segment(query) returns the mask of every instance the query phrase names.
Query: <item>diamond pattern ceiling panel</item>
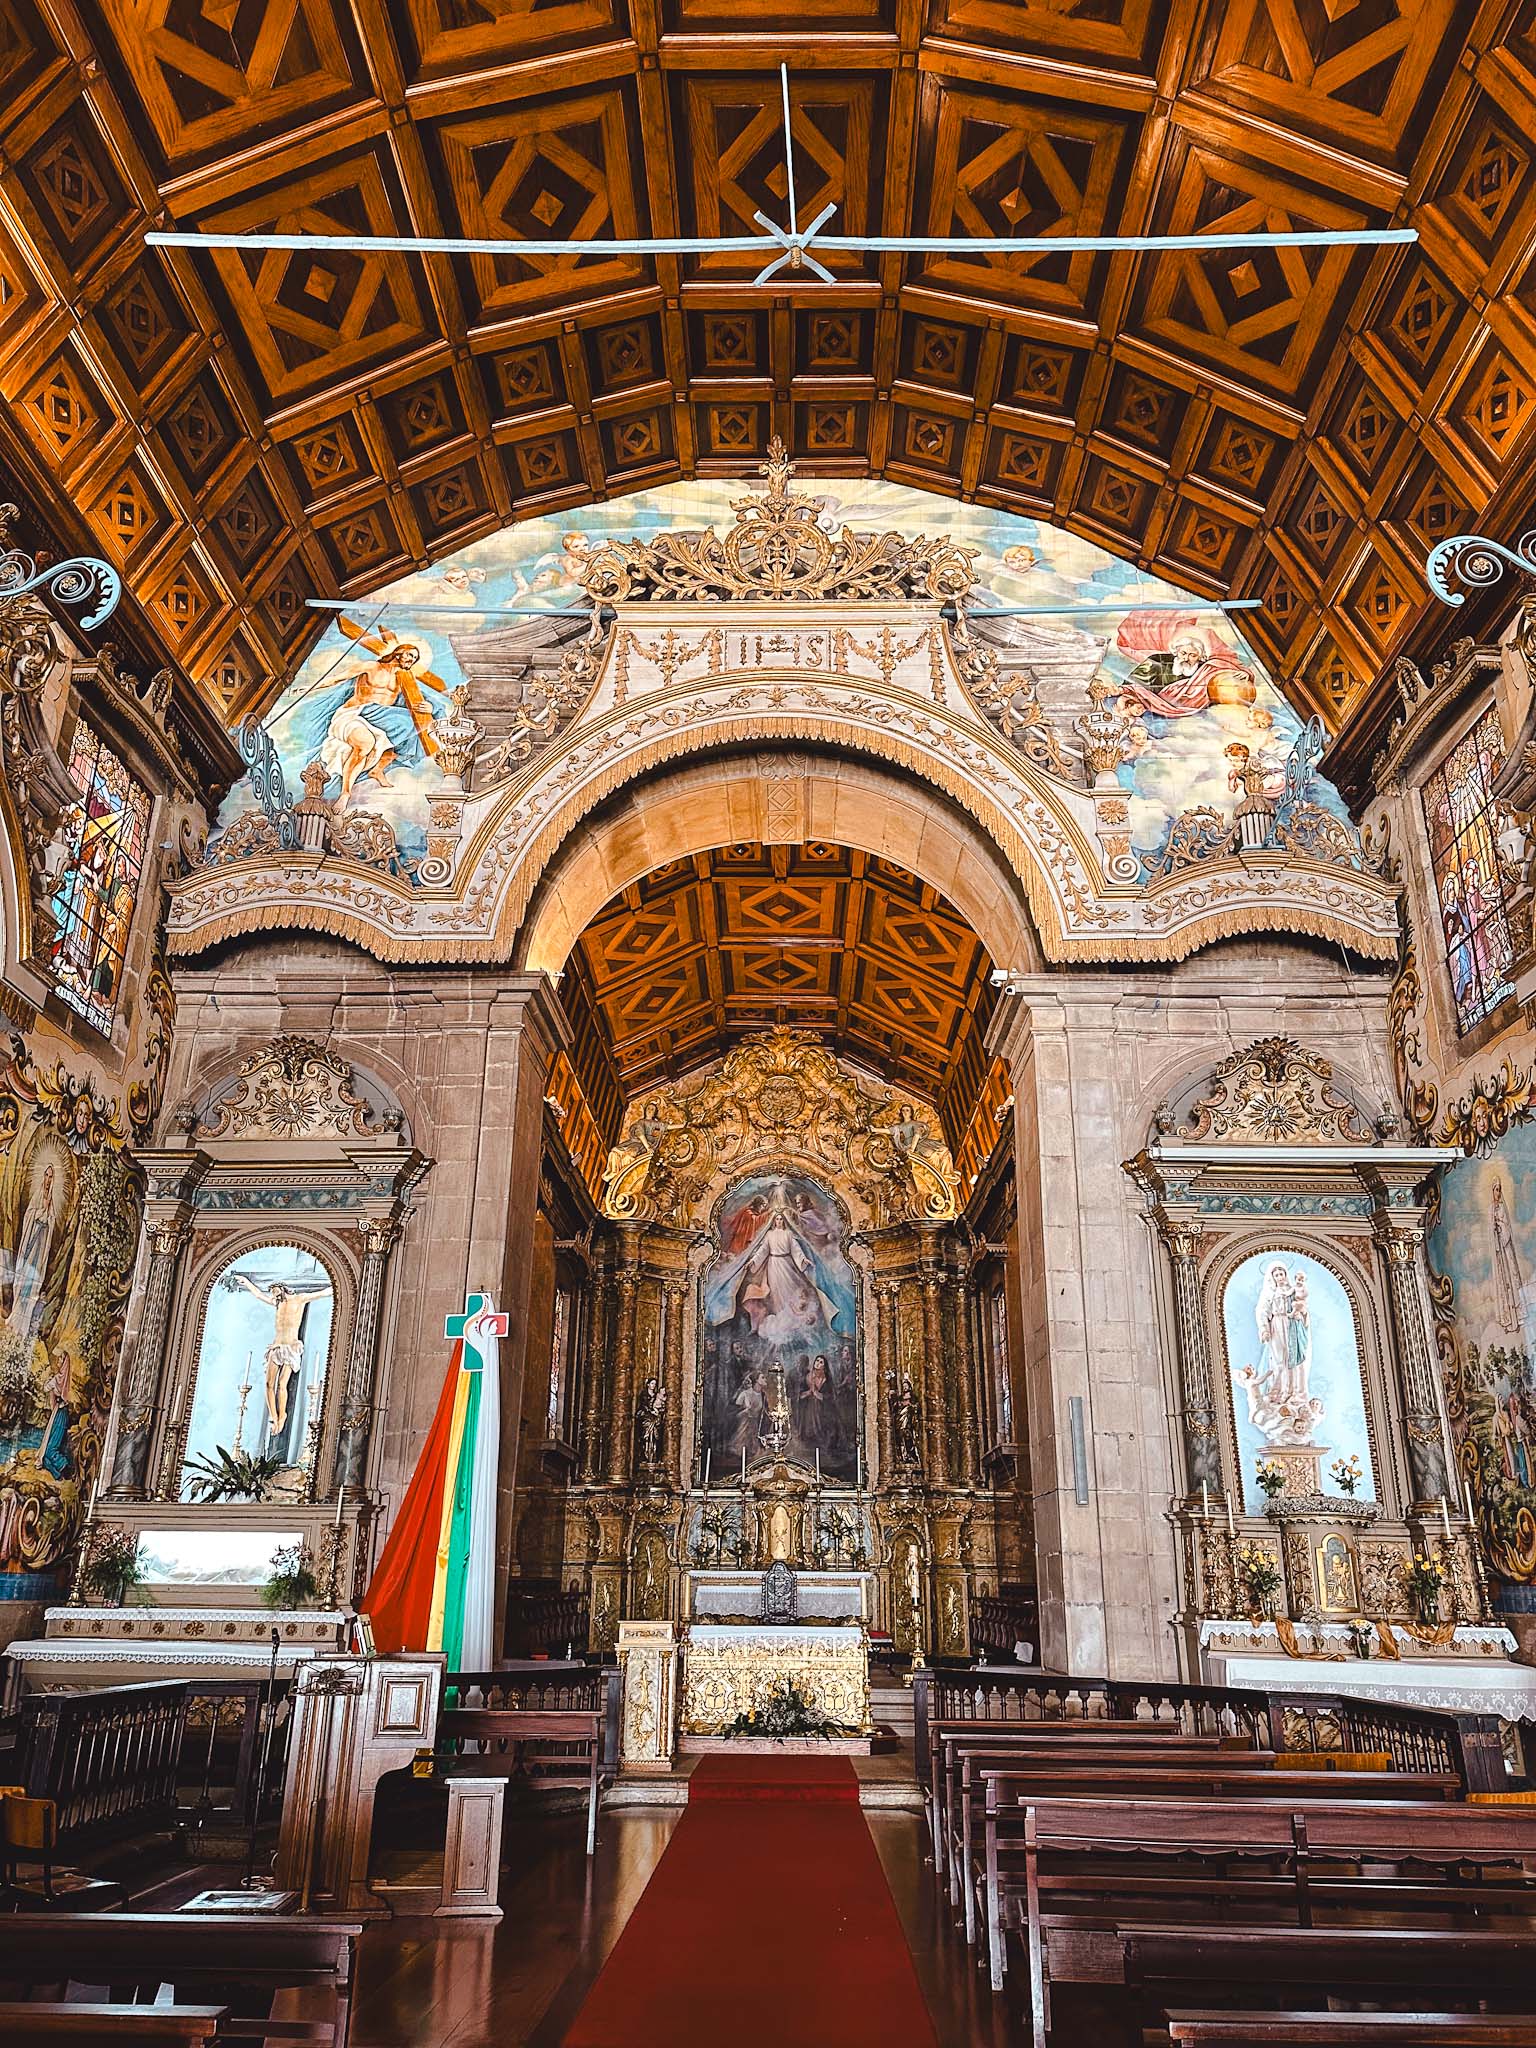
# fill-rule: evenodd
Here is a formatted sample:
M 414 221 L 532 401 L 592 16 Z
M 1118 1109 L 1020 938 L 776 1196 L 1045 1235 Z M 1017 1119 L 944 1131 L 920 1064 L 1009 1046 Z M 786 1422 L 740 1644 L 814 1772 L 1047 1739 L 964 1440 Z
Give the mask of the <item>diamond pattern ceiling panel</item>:
M 1382 699 L 1393 657 L 1444 630 L 1419 574 L 1428 545 L 1468 521 L 1514 531 L 1536 479 L 1536 47 L 1529 8 L 1411 0 L 805 0 L 786 45 L 783 12 L 751 0 L 80 0 L 77 13 L 0 0 L 0 424 L 13 459 L 40 491 L 56 478 L 114 559 L 198 560 L 166 648 L 225 716 L 271 695 L 316 625 L 306 595 L 355 595 L 502 523 L 686 475 L 748 472 L 777 431 L 812 473 L 870 473 L 1051 518 L 1201 592 L 1262 598 L 1247 627 L 1301 705 L 1364 726 Z M 985 235 L 1245 231 L 1412 223 L 1420 246 L 1389 250 L 993 255 L 832 254 L 833 286 L 791 274 L 754 291 L 755 258 L 552 254 L 440 257 L 146 253 L 145 226 L 412 230 L 529 240 L 728 232 L 789 214 L 776 67 L 789 46 L 800 218 L 835 202 L 837 230 Z
M 602 1047 L 584 1058 L 628 1096 L 712 1058 L 738 1034 L 777 1022 L 817 1031 L 856 1061 L 934 1102 L 958 1141 L 987 1068 L 981 1041 L 995 998 L 987 979 L 991 964 L 979 941 L 943 898 L 900 867 L 845 848 L 820 844 L 766 848 L 752 843 L 669 864 L 623 894 L 595 920 L 576 949 L 562 994 L 583 1043 Z

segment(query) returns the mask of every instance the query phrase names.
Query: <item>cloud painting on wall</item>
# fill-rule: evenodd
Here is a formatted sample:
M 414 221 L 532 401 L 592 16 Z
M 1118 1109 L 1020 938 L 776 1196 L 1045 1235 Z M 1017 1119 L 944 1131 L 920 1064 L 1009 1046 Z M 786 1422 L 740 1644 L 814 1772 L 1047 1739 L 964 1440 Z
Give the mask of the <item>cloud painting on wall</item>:
M 1139 717 L 1138 752 L 1118 772 L 1128 794 L 1133 847 L 1155 865 L 1179 811 L 1200 803 L 1230 812 L 1228 745 L 1246 745 L 1277 795 L 1301 723 L 1242 637 L 1236 620 L 1083 539 L 1031 518 L 952 501 L 885 481 L 801 479 L 797 486 L 818 498 L 826 525 L 915 535 L 940 531 L 978 554 L 977 613 L 989 606 L 1107 607 L 1081 616 L 1062 609 L 983 622 L 978 629 L 1005 665 L 1026 667 L 1064 738 L 1089 706 L 1088 683 L 1102 672 Z M 488 675 L 538 724 L 558 650 L 583 630 L 581 618 L 494 616 L 496 606 L 577 607 L 583 599 L 570 574 L 570 557 L 606 537 L 644 539 L 666 529 L 729 528 L 743 483 L 723 480 L 672 485 L 508 527 L 352 606 L 328 627 L 266 720 L 294 798 L 304 769 L 319 762 L 329 799 L 387 818 L 408 860 L 424 852 L 428 797 L 441 783 L 431 722 L 459 686 Z M 219 823 L 226 826 L 254 805 L 248 783 L 241 783 L 227 801 Z M 1317 800 L 1344 816 L 1337 794 L 1319 780 Z
M 1528 1123 L 1510 1130 L 1490 1156 L 1459 1161 L 1442 1178 L 1440 1211 L 1427 1248 L 1433 1269 L 1452 1283 L 1454 1355 L 1446 1384 L 1463 1474 L 1473 1487 L 1488 1558 L 1501 1577 L 1525 1589 L 1536 1588 L 1536 1243 L 1536 1124 Z M 1502 1606 L 1536 1604 L 1529 1591 L 1516 1600 L 1501 1594 Z

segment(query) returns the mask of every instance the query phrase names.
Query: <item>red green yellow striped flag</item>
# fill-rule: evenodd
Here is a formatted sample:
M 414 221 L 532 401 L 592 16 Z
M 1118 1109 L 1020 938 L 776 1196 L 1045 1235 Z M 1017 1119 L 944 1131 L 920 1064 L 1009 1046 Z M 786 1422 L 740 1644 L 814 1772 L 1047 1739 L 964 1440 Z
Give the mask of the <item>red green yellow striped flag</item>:
M 430 1649 L 445 1653 L 450 1670 L 488 1670 L 494 1654 L 495 1512 L 499 1441 L 499 1339 L 508 1333 L 508 1317 L 495 1311 L 488 1295 L 471 1294 L 462 1313 L 446 1318 L 444 1334 L 455 1341 L 447 1375 L 426 1441 L 364 1599 L 379 1653 Z

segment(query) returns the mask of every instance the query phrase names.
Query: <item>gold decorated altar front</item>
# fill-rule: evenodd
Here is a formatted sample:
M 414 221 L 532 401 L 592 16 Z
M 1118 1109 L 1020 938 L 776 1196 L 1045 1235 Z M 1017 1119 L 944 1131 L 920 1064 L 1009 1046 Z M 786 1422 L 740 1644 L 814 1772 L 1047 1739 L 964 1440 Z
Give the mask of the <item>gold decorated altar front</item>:
M 871 1733 L 867 1632 L 859 1621 L 760 1625 L 693 1621 L 684 1632 L 680 1731 L 689 1736 L 714 1735 L 738 1715 L 763 1708 L 776 1688 L 788 1679 L 799 1688 L 812 1710 L 858 1734 Z

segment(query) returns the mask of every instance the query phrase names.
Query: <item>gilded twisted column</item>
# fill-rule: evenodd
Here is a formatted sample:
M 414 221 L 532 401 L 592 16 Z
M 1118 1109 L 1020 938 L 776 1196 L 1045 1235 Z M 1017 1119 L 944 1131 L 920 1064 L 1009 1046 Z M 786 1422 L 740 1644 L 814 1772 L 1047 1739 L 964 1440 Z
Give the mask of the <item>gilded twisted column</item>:
M 385 1275 L 389 1253 L 399 1233 L 395 1222 L 373 1219 L 363 1225 L 363 1257 L 357 1303 L 347 1361 L 336 1462 L 336 1487 L 362 1486 L 372 1425 L 376 1359 Z
M 1419 1219 L 1399 1220 L 1378 1212 L 1373 1233 L 1385 1260 L 1397 1350 L 1410 1471 L 1416 1504 L 1429 1503 L 1449 1495 L 1450 1483 L 1431 1339 L 1426 1320 L 1419 1270 L 1424 1231 Z
M 931 1485 L 947 1485 L 950 1475 L 948 1432 L 948 1396 L 942 1310 L 943 1279 L 936 1262 L 936 1247 L 930 1238 L 923 1243 L 921 1280 L 924 1350 L 924 1377 L 927 1383 L 926 1408 L 929 1461 L 928 1479 Z
M 107 1499 L 144 1499 L 157 1396 L 162 1383 L 176 1278 L 182 1253 L 190 1234 L 191 1210 L 187 1207 L 148 1225 L 149 1255 L 137 1342 L 131 1365 L 121 1385 L 118 1431 Z
M 1159 1217 L 1159 1229 L 1171 1260 L 1189 1492 L 1199 1493 L 1203 1485 L 1218 1493 L 1223 1486 L 1212 1369 L 1199 1287 L 1198 1266 L 1204 1239 L 1196 1220 L 1166 1216 Z
M 663 1464 L 666 1475 L 673 1485 L 682 1485 L 682 1405 L 684 1312 L 687 1294 L 687 1281 L 682 1278 L 669 1278 L 663 1282 L 664 1318 L 663 1347 L 664 1351 L 663 1374 L 666 1396 Z
M 639 1286 L 639 1235 L 633 1226 L 620 1226 L 620 1265 L 614 1281 L 615 1321 L 607 1478 L 614 1484 L 624 1484 L 629 1476 L 632 1454 L 633 1394 L 636 1311 Z
M 878 1469 L 881 1484 L 889 1484 L 896 1464 L 893 1420 L 894 1399 L 902 1365 L 898 1353 L 897 1318 L 898 1282 L 882 1278 L 872 1282 L 876 1310 L 877 1360 L 876 1385 L 879 1390 L 877 1417 Z
M 580 1475 L 583 1483 L 596 1483 L 601 1477 L 603 1447 L 602 1432 L 602 1398 L 606 1377 L 612 1291 L 610 1268 L 606 1259 L 593 1270 L 590 1283 L 590 1306 L 584 1362 L 580 1427 Z
M 958 1451 L 956 1479 L 969 1486 L 978 1485 L 980 1478 L 980 1452 L 978 1418 L 975 1320 L 972 1312 L 974 1291 L 967 1273 L 955 1272 L 951 1285 L 951 1320 L 953 1329 L 958 1401 Z

